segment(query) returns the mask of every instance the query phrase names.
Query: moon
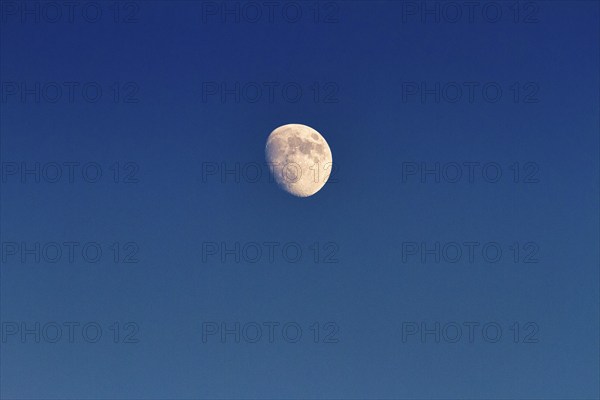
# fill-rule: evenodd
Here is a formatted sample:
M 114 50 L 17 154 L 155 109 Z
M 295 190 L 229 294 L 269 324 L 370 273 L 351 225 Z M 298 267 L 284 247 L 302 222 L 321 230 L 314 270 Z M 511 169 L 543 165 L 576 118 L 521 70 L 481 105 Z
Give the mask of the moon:
M 298 197 L 309 197 L 321 190 L 329 178 L 332 168 L 332 155 L 329 145 L 322 135 L 314 129 L 308 126 L 300 124 L 288 124 L 279 127 L 272 131 L 267 140 L 265 151 L 266 159 L 275 180 L 282 189 L 291 194 Z

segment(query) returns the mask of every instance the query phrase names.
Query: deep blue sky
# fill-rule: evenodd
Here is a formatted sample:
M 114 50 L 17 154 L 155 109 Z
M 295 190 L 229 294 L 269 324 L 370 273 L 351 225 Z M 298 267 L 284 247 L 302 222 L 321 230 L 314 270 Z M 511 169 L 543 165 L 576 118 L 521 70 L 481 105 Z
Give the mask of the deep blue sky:
M 113 2 L 94 2 L 103 13 L 95 23 L 94 8 L 78 1 L 71 23 L 67 7 L 53 24 L 55 10 L 40 2 L 27 3 L 34 14 L 19 15 L 21 4 L 2 0 L 0 20 L 1 126 L 1 321 L 0 397 L 9 399 L 90 398 L 396 398 L 400 399 L 479 398 L 593 399 L 599 397 L 599 161 L 599 3 L 592 1 L 521 2 L 516 15 L 512 2 L 481 2 L 470 21 L 467 7 L 458 2 L 462 16 L 456 23 L 449 7 L 438 23 L 431 14 L 405 14 L 422 2 L 362 1 L 318 3 L 319 19 L 315 21 L 315 2 L 275 3 L 272 22 L 264 4 L 259 22 L 223 13 L 219 2 L 120 2 L 117 24 Z M 287 123 L 304 123 L 322 132 L 332 150 L 337 178 L 311 198 L 293 198 L 268 180 L 266 166 L 259 183 L 201 175 L 206 162 L 228 167 L 264 162 L 265 139 L 274 128 Z M 207 242 L 234 244 L 279 242 L 274 261 L 240 262 L 202 254 Z M 433 249 L 436 244 L 478 242 L 473 263 L 465 253 L 457 263 L 405 254 L 413 242 Z M 203 323 L 262 324 L 264 336 L 256 343 L 212 334 L 203 341 Z M 462 325 L 463 335 L 457 343 L 418 334 L 403 338 L 403 327 L 425 324 L 432 330 L 437 322 L 441 328 Z M 454 163 L 464 166 L 459 182 L 405 174 L 411 166 L 434 168 L 437 162 L 450 175 Z M 229 88 L 255 83 L 262 87 L 262 98 L 252 103 L 252 85 L 238 103 L 232 94 L 202 92 L 212 81 Z M 99 165 L 103 175 L 96 184 L 83 181 L 79 165 L 70 184 L 66 163 Z M 482 178 L 479 166 L 470 184 L 464 162 L 500 166 L 503 175 L 494 183 Z M 21 183 L 20 169 L 37 165 L 49 174 L 60 163 L 64 174 L 56 184 L 29 174 Z M 304 333 L 296 344 L 284 340 L 280 328 L 286 323 L 298 324 Z M 97 263 L 85 262 L 80 248 L 91 241 L 104 250 Z M 82 339 L 81 326 L 95 322 L 104 333 L 96 344 Z M 491 242 L 502 249 L 502 258 L 494 264 L 481 256 L 482 245 Z M 296 242 L 304 254 L 293 264 L 281 256 L 282 245 Z M 496 344 L 481 336 L 482 325 L 500 326 L 503 334 Z M 97 102 L 85 101 L 81 88 L 98 85 L 103 89 Z M 434 94 L 410 94 L 414 87 L 448 89 L 438 103 Z M 482 96 L 482 87 L 500 87 L 503 95 L 496 103 Z M 286 99 L 280 89 L 285 86 L 303 89 L 297 103 Z M 136 263 L 114 263 L 114 242 L 120 250 L 119 261 L 134 249 Z M 127 322 L 137 325 L 136 343 L 123 343 Z M 69 261 L 63 242 L 77 242 L 74 262 Z M 52 264 L 52 242 L 63 246 L 63 256 Z M 62 327 L 63 338 L 51 344 L 53 322 Z M 20 251 L 40 245 L 40 262 Z M 278 322 L 273 344 L 263 323 Z M 21 338 L 22 328 L 34 329 L 40 323 L 40 343 L 33 333 Z M 479 323 L 471 344 L 465 322 Z M 284 19 L 284 7 L 293 20 L 296 7 L 303 11 L 297 23 Z M 465 92 L 457 102 L 448 101 L 458 84 Z M 336 263 L 321 262 L 330 249 L 336 249 Z M 69 343 L 67 322 L 80 324 Z M 119 343 L 113 343 L 114 322 L 120 322 Z M 40 84 L 40 101 L 26 91 Z M 314 323 L 320 323 L 319 343 L 313 342 Z M 334 325 L 336 343 L 323 343 Z M 119 184 L 113 182 L 115 162 L 120 166 Z M 276 86 L 272 102 L 268 97 L 268 82 Z M 315 242 L 320 247 L 319 264 L 313 259 Z M 72 102 L 65 82 L 75 82 Z M 55 85 L 62 87 L 62 96 L 54 102 Z M 501 17 L 494 23 L 496 6 L 501 7 Z M 514 323 L 521 327 L 514 344 Z M 427 2 L 430 9 L 447 3 Z M 475 88 L 470 102 L 467 84 Z M 516 241 L 520 250 L 514 263 Z M 520 173 L 515 183 L 515 162 Z

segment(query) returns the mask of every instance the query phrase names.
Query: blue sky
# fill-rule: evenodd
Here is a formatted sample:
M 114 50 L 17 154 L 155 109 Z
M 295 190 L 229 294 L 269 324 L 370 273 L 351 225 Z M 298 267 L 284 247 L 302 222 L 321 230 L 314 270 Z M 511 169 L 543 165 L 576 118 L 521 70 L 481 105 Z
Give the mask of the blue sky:
M 382 1 L 237 3 L 171 1 L 77 3 L 73 10 L 41 2 L 2 2 L 0 15 L 1 133 L 1 320 L 0 395 L 6 399 L 315 398 L 381 398 L 406 399 L 483 398 L 590 399 L 599 397 L 599 231 L 599 5 L 592 1 L 482 2 L 472 9 L 462 3 Z M 270 131 L 286 123 L 302 123 L 317 129 L 331 145 L 336 178 L 310 198 L 293 198 L 270 181 L 263 150 Z M 209 165 L 218 167 L 217 175 L 205 175 Z M 261 165 L 260 180 L 248 174 Z

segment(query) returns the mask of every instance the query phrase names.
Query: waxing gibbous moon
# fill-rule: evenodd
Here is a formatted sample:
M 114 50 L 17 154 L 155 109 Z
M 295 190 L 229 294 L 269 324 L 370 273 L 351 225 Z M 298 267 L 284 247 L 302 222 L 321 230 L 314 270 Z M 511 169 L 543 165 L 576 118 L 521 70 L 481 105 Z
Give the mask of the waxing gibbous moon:
M 288 124 L 279 127 L 272 131 L 267 140 L 265 151 L 266 159 L 269 164 L 271 172 L 274 176 L 275 180 L 282 189 L 295 196 L 302 197 L 312 196 L 322 188 L 329 178 L 332 168 L 332 155 L 329 145 L 321 134 L 311 127 L 300 124 Z

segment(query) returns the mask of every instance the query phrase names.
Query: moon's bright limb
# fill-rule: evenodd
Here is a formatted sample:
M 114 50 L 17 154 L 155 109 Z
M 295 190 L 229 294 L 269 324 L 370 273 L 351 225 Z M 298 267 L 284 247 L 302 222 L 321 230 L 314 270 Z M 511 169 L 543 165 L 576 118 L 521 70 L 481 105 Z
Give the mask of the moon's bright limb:
M 265 151 L 267 161 L 270 165 L 270 169 L 280 187 L 294 196 L 306 197 L 313 195 L 323 187 L 329 178 L 332 168 L 332 154 L 328 144 L 321 134 L 309 126 L 298 124 L 288 124 L 276 128 L 268 137 Z

